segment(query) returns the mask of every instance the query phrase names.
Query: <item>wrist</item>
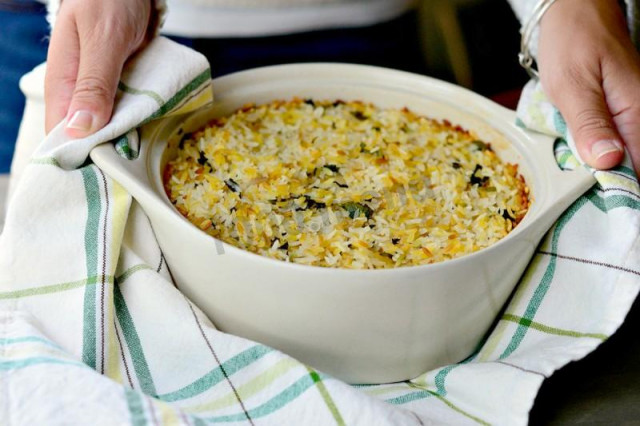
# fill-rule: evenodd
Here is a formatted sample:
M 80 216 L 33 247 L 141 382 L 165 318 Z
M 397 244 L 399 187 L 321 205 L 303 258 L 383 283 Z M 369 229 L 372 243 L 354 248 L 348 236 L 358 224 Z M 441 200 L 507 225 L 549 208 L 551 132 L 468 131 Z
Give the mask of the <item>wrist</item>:
M 616 0 L 557 0 L 554 4 L 540 20 L 540 27 L 541 31 L 545 31 L 546 27 L 557 25 L 588 25 L 596 23 L 600 25 L 606 25 L 610 30 L 622 28 L 626 30 L 626 17 L 624 13 L 624 1 Z
M 579 32 L 587 31 L 594 35 L 601 33 L 615 34 L 619 38 L 629 38 L 623 8 L 620 7 L 621 0 L 539 0 L 530 12 L 522 27 L 521 52 L 519 57 L 521 65 L 528 71 L 531 76 L 537 78 L 537 72 L 533 66 L 534 59 L 538 58 L 539 50 L 547 49 L 568 37 L 572 38 Z
M 47 15 L 46 19 L 49 24 L 51 30 L 54 27 L 56 18 L 61 4 L 62 0 L 48 0 L 47 3 Z
M 543 19 L 545 15 L 557 0 L 538 0 L 529 13 L 520 30 L 521 35 L 520 50 L 518 58 L 520 64 L 532 78 L 537 79 L 538 73 L 534 66 L 534 60 L 537 55 L 537 51 L 541 20 Z

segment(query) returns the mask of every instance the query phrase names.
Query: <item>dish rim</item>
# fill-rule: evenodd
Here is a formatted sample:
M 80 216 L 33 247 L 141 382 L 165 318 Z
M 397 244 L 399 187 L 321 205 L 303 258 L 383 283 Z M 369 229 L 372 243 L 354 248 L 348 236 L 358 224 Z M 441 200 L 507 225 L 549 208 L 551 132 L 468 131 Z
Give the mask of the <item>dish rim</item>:
M 501 124 L 500 128 L 474 111 L 458 107 L 436 95 L 420 89 L 413 94 L 444 103 L 464 114 L 472 117 L 500 134 L 510 150 L 522 157 L 522 162 L 517 163 L 521 175 L 523 166 L 536 181 L 534 185 L 525 176 L 525 183 L 529 189 L 530 206 L 527 213 L 516 227 L 500 240 L 485 248 L 451 259 L 429 264 L 409 265 L 388 268 L 366 269 L 310 265 L 276 259 L 240 248 L 220 240 L 204 232 L 177 211 L 164 190 L 162 163 L 168 140 L 158 141 L 158 134 L 171 127 L 170 134 L 175 134 L 181 125 L 199 114 L 210 113 L 210 109 L 199 110 L 179 117 L 167 117 L 149 125 L 151 131 L 143 132 L 138 160 L 144 160 L 144 171 L 148 180 L 148 190 L 154 193 L 157 202 L 187 225 L 194 238 L 206 238 L 205 244 L 221 244 L 225 254 L 229 252 L 235 255 L 249 256 L 247 260 L 265 262 L 267 266 L 282 267 L 303 272 L 327 274 L 358 275 L 412 273 L 420 274 L 445 268 L 454 268 L 461 264 L 483 256 L 489 258 L 490 254 L 517 238 L 523 238 L 546 211 L 539 212 L 541 198 L 565 195 L 566 190 L 559 190 L 558 194 L 548 193 L 539 194 L 543 191 L 539 186 L 551 178 L 541 179 L 541 175 L 551 166 L 566 177 L 573 177 L 573 191 L 582 193 L 587 181 L 594 181 L 592 175 L 585 170 L 561 172 L 551 152 L 547 157 L 553 159 L 553 164 L 538 167 L 522 148 L 527 143 L 540 142 L 552 149 L 555 138 L 526 131 L 515 124 L 515 113 L 478 94 L 459 86 L 430 77 L 384 68 L 362 65 L 322 63 L 288 64 L 256 68 L 239 72 L 213 80 L 214 89 L 220 86 L 227 94 L 237 87 L 262 74 L 261 78 L 268 80 L 270 74 L 288 71 L 297 76 L 309 70 L 321 75 L 325 72 L 351 72 L 373 74 L 370 78 L 375 78 L 378 73 L 401 80 L 406 79 L 406 85 L 418 79 L 424 84 L 440 91 L 451 92 L 472 103 L 472 107 L 495 114 L 492 121 L 498 120 Z M 515 144 L 503 129 L 509 129 L 510 134 L 518 133 L 523 139 L 530 139 L 520 144 Z M 92 152 L 92 157 L 103 157 L 99 147 Z M 394 86 L 379 85 L 381 89 L 394 90 Z M 377 103 L 367 99 L 363 102 Z M 158 156 L 159 145 L 163 146 Z M 415 111 L 408 105 L 409 110 Z M 459 124 L 451 121 L 453 125 Z

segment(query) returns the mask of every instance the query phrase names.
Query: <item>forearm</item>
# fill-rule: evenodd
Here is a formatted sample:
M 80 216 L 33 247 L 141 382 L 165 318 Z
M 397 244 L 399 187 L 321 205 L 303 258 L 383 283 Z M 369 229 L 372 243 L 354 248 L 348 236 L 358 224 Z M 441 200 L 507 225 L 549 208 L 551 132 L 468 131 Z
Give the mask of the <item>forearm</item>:
M 619 4 L 625 13 L 627 20 L 631 37 L 636 46 L 640 46 L 640 0 L 619 0 Z M 507 0 L 511 6 L 517 18 L 523 26 L 531 19 L 536 5 L 542 0 Z M 537 56 L 538 51 L 539 29 L 538 25 L 534 30 L 533 35 L 530 40 L 528 47 L 533 56 Z

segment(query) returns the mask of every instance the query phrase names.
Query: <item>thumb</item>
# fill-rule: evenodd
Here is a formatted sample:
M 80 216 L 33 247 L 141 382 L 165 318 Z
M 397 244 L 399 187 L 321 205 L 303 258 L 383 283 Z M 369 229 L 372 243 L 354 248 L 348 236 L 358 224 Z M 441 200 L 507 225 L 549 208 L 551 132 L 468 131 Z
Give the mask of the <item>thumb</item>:
M 624 156 L 624 146 L 608 107 L 602 87 L 597 83 L 589 83 L 574 79 L 563 88 L 562 96 L 556 98 L 554 102 L 562 114 L 574 139 L 580 157 L 589 165 L 597 169 L 607 169 L 615 166 L 621 162 Z
M 103 128 L 111 118 L 118 84 L 124 63 L 130 53 L 127 48 L 116 46 L 108 41 L 108 35 L 80 39 L 80 56 L 77 76 L 66 119 L 66 131 L 69 136 L 76 138 L 85 137 Z

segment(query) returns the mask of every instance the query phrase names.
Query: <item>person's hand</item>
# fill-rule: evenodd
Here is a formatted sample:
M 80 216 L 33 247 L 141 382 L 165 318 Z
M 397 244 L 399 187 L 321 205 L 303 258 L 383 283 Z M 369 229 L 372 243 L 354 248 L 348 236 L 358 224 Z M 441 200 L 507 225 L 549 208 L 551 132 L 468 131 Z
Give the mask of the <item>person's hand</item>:
M 616 0 L 558 0 L 549 9 L 542 19 L 538 53 L 538 63 L 542 86 L 552 103 L 559 109 L 566 121 L 580 155 L 587 164 L 598 169 L 608 169 L 618 164 L 624 157 L 623 144 L 627 148 L 637 173 L 640 172 L 640 58 L 630 39 L 622 12 Z
M 66 119 L 66 131 L 68 135 L 75 138 L 87 136 L 102 128 L 110 120 L 119 79 L 125 62 L 146 41 L 151 15 L 151 0 L 64 0 L 60 8 L 52 34 L 48 54 L 45 84 L 46 126 L 47 133 L 61 121 Z

